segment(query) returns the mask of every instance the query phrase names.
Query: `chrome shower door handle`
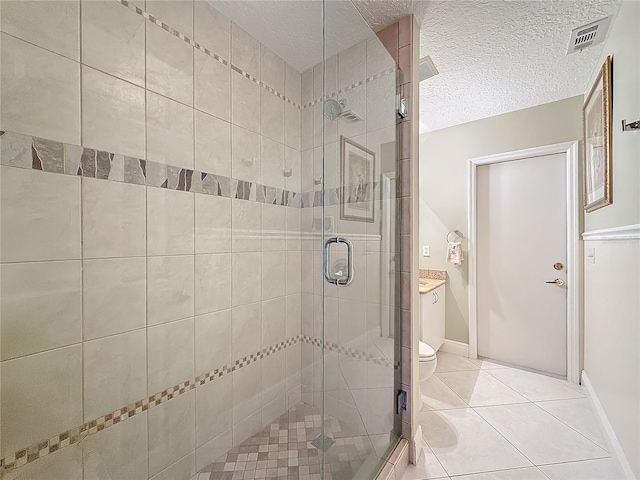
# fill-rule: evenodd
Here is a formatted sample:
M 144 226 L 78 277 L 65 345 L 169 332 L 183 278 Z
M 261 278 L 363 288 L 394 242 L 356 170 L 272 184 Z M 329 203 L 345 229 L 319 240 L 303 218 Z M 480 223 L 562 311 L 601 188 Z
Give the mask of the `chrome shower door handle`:
M 343 237 L 337 236 L 329 238 L 325 241 L 323 259 L 323 269 L 325 278 L 329 283 L 340 286 L 345 286 L 350 284 L 353 279 L 353 246 L 350 240 Z M 330 245 L 339 243 L 342 243 L 346 245 L 347 249 L 347 267 L 346 278 L 338 278 L 333 276 L 329 271 L 329 267 Z M 341 271 L 335 273 L 339 274 L 344 273 Z

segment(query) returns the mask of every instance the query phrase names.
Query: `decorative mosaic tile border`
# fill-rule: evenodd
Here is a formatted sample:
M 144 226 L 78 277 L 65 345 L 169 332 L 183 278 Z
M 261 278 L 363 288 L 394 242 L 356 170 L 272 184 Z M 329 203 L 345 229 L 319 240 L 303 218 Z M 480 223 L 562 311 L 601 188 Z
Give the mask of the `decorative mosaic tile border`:
M 323 347 L 327 350 L 332 351 L 355 358 L 355 359 L 367 361 L 390 368 L 395 368 L 394 363 L 385 357 L 378 357 L 367 352 L 325 341 L 324 342 L 320 339 L 303 335 L 301 337 L 301 341 L 318 347 Z
M 249 355 L 216 369 L 171 387 L 158 393 L 144 398 L 126 406 L 87 422 L 82 425 L 56 435 L 49 439 L 38 442 L 5 457 L 0 460 L 0 477 L 8 472 L 33 462 L 45 456 L 53 453 L 61 449 L 78 443 L 88 436 L 92 435 L 166 402 L 205 384 L 301 342 L 307 343 L 319 347 L 323 345 L 322 340 L 308 336 L 298 335 Z M 324 342 L 325 349 L 391 368 L 395 367 L 388 359 L 376 357 L 366 352 L 328 342 Z
M 261 87 L 299 109 L 303 109 L 313 106 L 322 101 L 322 97 L 314 100 L 304 105 L 301 105 L 287 97 L 270 86 L 254 77 L 229 61 L 196 42 L 194 40 L 179 32 L 170 26 L 126 0 L 115 0 L 156 25 L 226 66 L 228 65 L 234 71 L 244 76 Z M 343 88 L 338 91 L 327 95 L 327 98 L 333 98 L 343 93 L 376 80 L 382 77 L 396 72 L 399 68 L 395 66 L 391 68 Z
M 321 207 L 323 203 L 323 191 L 298 192 L 205 172 L 174 166 L 113 153 L 10 132 L 0 131 L 0 165 L 37 170 L 45 172 L 78 176 L 181 191 L 239 199 L 274 205 L 301 208 Z M 340 205 L 342 201 L 341 187 L 324 189 L 324 206 Z M 381 186 L 380 182 L 373 182 L 373 193 Z
M 126 0 L 115 0 L 136 13 L 195 48 L 226 66 L 230 66 L 232 70 L 236 71 L 261 87 L 299 109 L 303 108 L 298 103 L 288 98 L 283 94 L 234 65 L 229 61 L 221 57 L 207 48 L 194 41 L 194 40 L 179 32 L 170 26 Z
M 15 133 L 0 131 L 1 152 L 0 164 L 4 165 L 53 173 L 72 175 L 182 191 L 240 199 L 281 206 L 301 207 L 314 205 L 317 192 L 299 193 L 293 191 L 205 172 L 173 166 L 127 156 Z
M 155 394 L 144 398 L 133 403 L 59 434 L 47 440 L 41 441 L 7 456 L 0 460 L 0 475 L 25 465 L 65 447 L 76 444 L 86 437 L 101 431 L 166 402 L 176 397 L 214 380 L 287 348 L 301 342 L 301 336 L 296 336 L 269 347 L 253 353 L 226 365 L 186 381 Z
M 336 92 L 331 93 L 326 96 L 326 98 L 332 98 L 336 97 L 341 94 L 363 85 L 369 83 L 389 74 L 395 73 L 398 69 L 397 65 L 393 67 L 372 76 L 358 82 L 356 82 L 341 89 Z M 303 109 L 311 107 L 318 103 L 322 102 L 323 98 L 319 97 L 310 102 L 303 104 L 301 108 Z

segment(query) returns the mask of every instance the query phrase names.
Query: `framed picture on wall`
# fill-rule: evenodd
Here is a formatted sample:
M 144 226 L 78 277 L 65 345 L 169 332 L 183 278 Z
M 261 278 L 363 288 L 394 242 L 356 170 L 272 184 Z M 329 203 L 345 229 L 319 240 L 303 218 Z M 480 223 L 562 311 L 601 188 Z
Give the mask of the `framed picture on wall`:
M 341 140 L 341 190 L 342 194 L 341 209 L 341 219 L 368 222 L 374 222 L 374 203 L 375 154 L 369 150 L 347 138 L 342 135 Z
M 583 124 L 584 192 L 584 206 L 587 213 L 613 203 L 612 185 L 613 181 L 612 174 L 611 101 L 612 97 L 611 86 L 611 79 L 612 63 L 610 55 L 602 67 L 583 107 Z

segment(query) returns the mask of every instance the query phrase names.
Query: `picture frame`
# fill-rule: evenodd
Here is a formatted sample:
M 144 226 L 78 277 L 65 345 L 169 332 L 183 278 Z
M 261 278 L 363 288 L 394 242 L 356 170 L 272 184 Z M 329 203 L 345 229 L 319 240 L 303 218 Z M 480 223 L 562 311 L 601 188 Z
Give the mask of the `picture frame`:
M 374 190 L 375 168 L 375 153 L 341 135 L 341 177 L 340 186 L 342 197 L 340 219 L 365 222 L 374 222 L 375 216 L 375 199 Z
M 613 203 L 612 150 L 611 107 L 612 93 L 611 86 L 612 58 L 608 55 L 583 106 L 582 114 L 583 128 L 584 187 L 584 209 L 588 213 Z

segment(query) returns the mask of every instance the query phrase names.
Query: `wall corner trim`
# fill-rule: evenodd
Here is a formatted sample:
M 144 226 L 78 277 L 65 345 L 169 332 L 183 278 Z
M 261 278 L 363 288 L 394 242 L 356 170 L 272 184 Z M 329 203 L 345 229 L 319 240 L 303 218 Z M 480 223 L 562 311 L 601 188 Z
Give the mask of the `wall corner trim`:
M 582 233 L 582 239 L 585 241 L 604 241 L 627 240 L 635 240 L 640 239 L 640 224 L 634 224 L 590 231 Z
M 606 433 L 607 439 L 625 474 L 627 480 L 637 480 L 618 440 L 614 430 L 598 397 L 588 377 L 587 373 L 583 369 L 581 376 L 582 384 L 585 388 L 589 400 L 595 411 L 602 430 Z
M 440 350 L 444 352 L 462 356 L 468 358 L 469 356 L 469 344 L 452 340 L 445 339 L 443 344 L 440 349 Z

